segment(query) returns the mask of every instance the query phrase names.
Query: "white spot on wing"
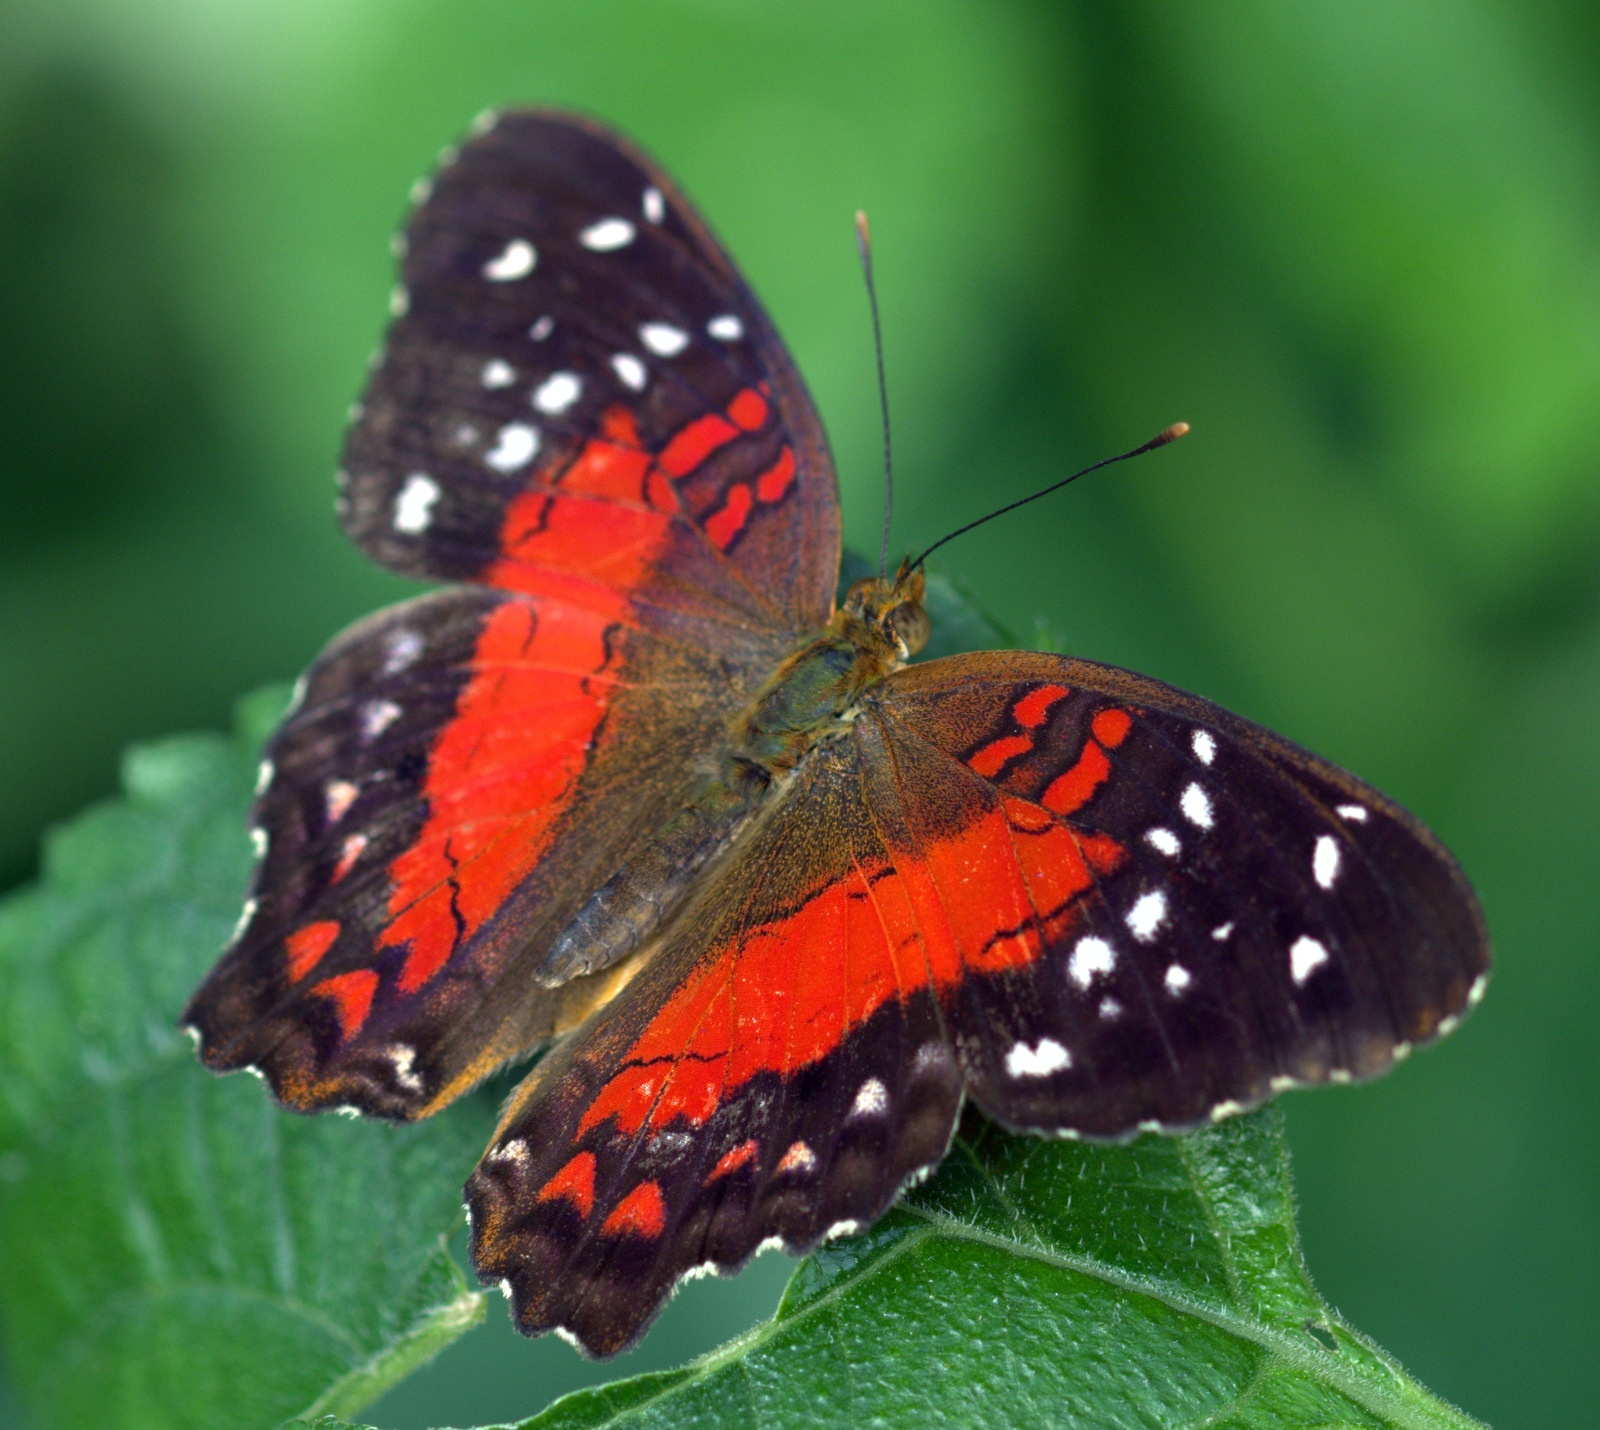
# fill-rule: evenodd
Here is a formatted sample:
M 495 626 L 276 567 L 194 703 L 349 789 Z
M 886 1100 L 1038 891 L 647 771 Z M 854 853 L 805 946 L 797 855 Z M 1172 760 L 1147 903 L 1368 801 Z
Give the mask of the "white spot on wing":
M 1368 811 L 1365 807 L 1358 804 L 1344 804 L 1336 807 L 1336 813 L 1345 820 L 1358 823 L 1365 822 L 1368 818 Z
M 1087 989 L 1096 976 L 1111 973 L 1115 965 L 1116 957 L 1114 949 L 1103 939 L 1091 936 L 1078 940 L 1068 962 L 1068 975 L 1080 989 Z
M 561 371 L 551 375 L 534 392 L 532 400 L 536 408 L 549 415 L 558 415 L 568 410 L 578 399 L 582 391 L 582 381 L 575 373 Z
M 617 250 L 632 242 L 636 234 L 635 225 L 629 220 L 619 217 L 609 217 L 600 220 L 581 231 L 579 235 L 579 242 L 591 251 L 606 252 Z
M 1170 994 L 1175 997 L 1180 996 L 1192 983 L 1192 976 L 1181 964 L 1173 963 L 1166 971 L 1164 978 L 1164 984 Z
M 862 1083 L 853 1102 L 849 1115 L 851 1117 L 880 1115 L 887 1109 L 888 1103 L 887 1091 L 884 1084 L 876 1077 L 870 1077 Z
M 402 712 L 401 707 L 393 701 L 385 699 L 379 699 L 368 702 L 361 707 L 359 714 L 362 740 L 370 741 L 380 735 L 399 718 Z
M 537 429 L 526 423 L 511 423 L 501 428 L 496 439 L 496 445 L 483 456 L 485 463 L 499 472 L 509 473 L 520 469 L 535 457 L 540 447 L 540 436 Z
M 394 675 L 406 669 L 418 659 L 424 648 L 423 637 L 414 630 L 404 628 L 394 631 L 389 638 L 382 670 L 383 675 Z
M 663 357 L 672 357 L 684 350 L 689 341 L 688 334 L 676 326 L 663 322 L 650 322 L 641 325 L 639 329 L 640 340 L 651 352 Z
M 399 317 L 404 316 L 409 310 L 410 299 L 408 291 L 405 286 L 396 284 L 391 290 L 389 301 L 389 310 L 392 316 Z
M 631 353 L 618 353 L 612 357 L 611 364 L 619 379 L 627 386 L 635 391 L 640 391 L 644 388 L 647 378 L 646 370 L 642 362 Z
M 270 787 L 275 771 L 273 761 L 264 759 L 259 763 L 254 793 L 258 796 L 264 793 Z
M 249 831 L 253 852 L 258 859 L 265 855 L 268 849 L 269 841 L 267 831 L 259 826 L 253 826 Z
M 419 206 L 427 201 L 431 196 L 433 187 L 431 178 L 423 177 L 416 180 L 410 188 L 408 197 L 413 206 Z
M 344 780 L 332 780 L 324 788 L 325 812 L 329 824 L 335 824 L 343 817 L 357 797 L 359 791 L 355 784 Z
M 482 272 L 484 277 L 494 282 L 507 282 L 521 279 L 533 271 L 537 261 L 537 253 L 533 245 L 525 239 L 517 238 L 510 241 L 499 255 L 485 263 Z
M 1226 941 L 1231 935 L 1235 926 L 1233 922 L 1229 921 L 1213 929 L 1210 937 L 1217 941 Z
M 424 1085 L 422 1078 L 414 1069 L 416 1051 L 414 1047 L 401 1043 L 389 1045 L 385 1050 L 385 1054 L 394 1069 L 396 1080 L 404 1090 L 415 1093 L 422 1093 Z
M 1061 1043 L 1049 1038 L 1042 1038 L 1035 1047 L 1019 1041 L 1012 1046 L 1006 1055 L 1005 1064 L 1007 1073 L 1014 1078 L 1047 1076 L 1071 1066 L 1071 1055 Z
M 1148 843 L 1159 852 L 1168 857 L 1176 857 L 1181 851 L 1181 843 L 1176 835 L 1170 830 L 1164 827 L 1155 827 L 1148 831 L 1145 837 Z
M 548 338 L 555 328 L 554 319 L 547 314 L 537 319 L 530 327 L 529 336 L 533 341 L 541 342 Z
M 1098 1014 L 1101 1019 L 1107 1021 L 1114 1021 L 1122 1012 L 1122 1005 L 1114 998 L 1108 996 L 1102 999 L 1098 1008 Z
M 1469 1007 L 1476 1007 L 1481 1001 L 1487 989 L 1489 976 L 1486 972 L 1477 977 L 1468 992 L 1467 1001 Z M 1395 1056 L 1400 1056 L 1398 1048 Z
M 1165 895 L 1160 890 L 1152 890 L 1140 896 L 1126 914 L 1125 922 L 1135 937 L 1142 942 L 1148 942 L 1154 937 L 1166 919 L 1167 903 Z
M 829 1241 L 857 1234 L 861 1229 L 861 1225 L 858 1221 L 851 1219 L 844 1219 L 829 1226 L 823 1235 L 823 1241 Z
M 652 185 L 644 190 L 641 202 L 642 212 L 649 223 L 658 225 L 663 222 L 665 215 L 665 205 L 663 196 L 658 188 Z
M 245 901 L 238 919 L 230 937 L 230 944 L 235 943 L 242 937 L 257 911 L 258 905 L 254 897 Z
M 513 384 L 516 379 L 515 369 L 508 363 L 501 359 L 495 358 L 486 363 L 482 370 L 480 379 L 483 387 L 492 390 L 502 389 Z
M 1209 797 L 1198 783 L 1191 783 L 1184 790 L 1180 800 L 1180 807 L 1185 818 L 1198 827 L 1204 829 L 1210 829 L 1214 822 L 1213 808 Z
M 428 528 L 432 519 L 432 508 L 441 495 L 441 488 L 432 478 L 423 473 L 413 473 L 407 479 L 396 499 L 393 525 L 397 530 L 407 534 L 420 534 Z
M 1341 856 L 1337 841 L 1330 835 L 1323 834 L 1315 842 L 1312 861 L 1313 873 L 1317 884 L 1324 889 L 1332 889 L 1340 868 Z
M 948 1048 L 943 1042 L 931 1041 L 920 1045 L 913 1059 L 912 1069 L 913 1075 L 923 1073 L 933 1068 L 947 1066 L 950 1060 L 950 1053 Z
M 1322 943 L 1308 935 L 1301 935 L 1290 948 L 1290 964 L 1293 981 L 1298 985 L 1303 983 L 1320 967 L 1329 961 L 1328 951 Z
M 711 337 L 724 342 L 738 341 L 744 334 L 744 327 L 740 318 L 734 314 L 723 314 L 712 318 L 707 325 L 707 331 Z
M 499 1283 L 499 1288 L 505 1300 L 512 1301 L 514 1294 L 512 1284 L 508 1278 L 502 1278 Z
M 491 1149 L 484 1158 L 487 1162 L 520 1164 L 528 1161 L 528 1152 L 525 1142 L 520 1139 L 515 1139 L 500 1146 Z
M 1216 751 L 1215 739 L 1209 731 L 1202 729 L 1197 729 L 1192 732 L 1191 745 L 1196 758 L 1203 764 L 1209 766 L 1213 761 Z

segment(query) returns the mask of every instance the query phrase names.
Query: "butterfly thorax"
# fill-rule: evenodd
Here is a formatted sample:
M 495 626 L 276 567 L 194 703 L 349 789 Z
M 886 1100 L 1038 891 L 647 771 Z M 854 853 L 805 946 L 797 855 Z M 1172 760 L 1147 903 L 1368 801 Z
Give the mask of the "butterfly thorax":
M 818 743 L 847 725 L 861 694 L 905 664 L 927 642 L 928 621 L 923 604 L 924 580 L 921 573 L 902 571 L 894 581 L 870 577 L 854 584 L 824 630 L 787 657 L 731 725 L 731 756 L 774 777 L 787 773 Z
M 673 916 L 703 870 L 726 854 L 772 803 L 779 789 L 812 749 L 848 728 L 861 695 L 905 664 L 927 641 L 929 623 L 923 604 L 924 580 L 920 572 L 901 570 L 893 581 L 871 578 L 857 583 L 820 633 L 791 653 L 729 724 L 729 738 L 713 769 L 688 783 L 677 813 L 635 847 L 560 933 L 536 974 L 549 987 L 612 965 L 642 948 Z

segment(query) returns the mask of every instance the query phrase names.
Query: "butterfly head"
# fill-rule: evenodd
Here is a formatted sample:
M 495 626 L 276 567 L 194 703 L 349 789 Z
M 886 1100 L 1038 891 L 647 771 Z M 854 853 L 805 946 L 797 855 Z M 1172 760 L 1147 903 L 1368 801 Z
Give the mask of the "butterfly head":
M 863 626 L 882 637 L 904 662 L 924 648 L 930 633 L 930 621 L 924 604 L 925 579 L 921 571 L 903 563 L 892 582 L 876 576 L 857 581 L 846 594 L 841 613 L 847 622 Z

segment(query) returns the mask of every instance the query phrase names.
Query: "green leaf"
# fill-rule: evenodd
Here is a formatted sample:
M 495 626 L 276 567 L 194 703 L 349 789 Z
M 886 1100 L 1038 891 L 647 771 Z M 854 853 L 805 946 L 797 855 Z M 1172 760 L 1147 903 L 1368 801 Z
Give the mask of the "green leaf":
M 493 1106 L 479 1097 L 419 1128 L 395 1128 L 280 1112 L 253 1078 L 205 1075 L 174 1023 L 191 989 L 222 948 L 238 911 L 250 863 L 243 822 L 260 741 L 284 706 L 281 690 L 246 702 L 237 737 L 183 737 L 132 752 L 125 763 L 126 797 L 92 810 L 50 838 L 42 883 L 0 904 L 0 1326 L 9 1371 L 40 1426 L 270 1426 L 297 1412 L 353 1412 L 480 1319 L 484 1310 L 442 1241 L 459 1216 L 459 1188 L 492 1128 Z
M 1151 1136 L 1111 1147 L 1010 1136 L 969 1114 L 950 1157 L 936 1176 L 867 1234 L 832 1244 L 800 1265 L 774 1320 L 690 1366 L 567 1396 L 521 1430 L 567 1430 L 603 1426 L 887 1424 L 1254 1427 L 1462 1427 L 1477 1424 L 1426 1393 L 1315 1295 L 1298 1250 L 1280 1114 L 1271 1108 L 1180 1139 Z

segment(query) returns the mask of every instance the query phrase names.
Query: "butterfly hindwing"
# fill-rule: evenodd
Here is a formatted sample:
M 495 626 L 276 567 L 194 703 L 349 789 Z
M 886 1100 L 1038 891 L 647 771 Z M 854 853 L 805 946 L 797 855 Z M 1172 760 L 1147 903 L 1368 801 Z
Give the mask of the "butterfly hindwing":
M 487 121 L 434 175 L 407 227 L 397 316 L 348 440 L 341 510 L 350 535 L 377 559 L 403 572 L 533 591 L 576 581 L 625 596 L 658 621 L 722 622 L 725 642 L 750 625 L 792 639 L 821 625 L 830 611 L 839 551 L 836 487 L 820 423 L 772 326 L 714 239 L 664 174 L 617 136 L 573 116 L 515 110 Z
M 577 604 L 459 586 L 388 609 L 339 636 L 309 671 L 298 706 L 267 745 L 253 822 L 260 857 L 245 918 L 229 951 L 193 999 L 185 1019 L 200 1033 L 203 1058 L 215 1069 L 258 1066 L 284 1101 L 301 1108 L 343 1104 L 393 1118 L 430 1113 L 499 1063 L 578 1020 L 610 985 L 603 977 L 546 990 L 527 971 L 634 838 L 665 820 L 683 777 L 677 761 L 715 744 L 739 690 L 714 658 Z
M 485 1281 L 505 1280 L 523 1331 L 567 1330 L 592 1354 L 611 1354 L 637 1338 L 678 1278 L 701 1269 L 732 1271 L 770 1240 L 796 1253 L 876 1219 L 906 1182 L 943 1157 L 960 1108 L 962 1083 L 903 891 L 884 883 L 890 864 L 863 794 L 852 745 L 841 745 L 808 763 L 793 789 L 670 932 L 655 961 L 603 1011 L 539 1065 L 519 1092 L 467 1189 L 475 1264 Z
M 1257 1104 L 1281 1086 L 1372 1076 L 1451 1024 L 1481 989 L 1489 952 L 1478 906 L 1454 861 L 1414 818 L 1356 778 L 1211 703 L 1114 668 L 1046 655 L 989 652 L 911 667 L 890 678 L 869 702 L 876 718 L 860 722 L 883 756 L 870 762 L 875 800 L 908 859 L 926 868 L 974 975 L 951 989 L 947 1008 L 974 1101 L 1007 1126 L 1117 1138 L 1143 1127 L 1179 1128 Z

